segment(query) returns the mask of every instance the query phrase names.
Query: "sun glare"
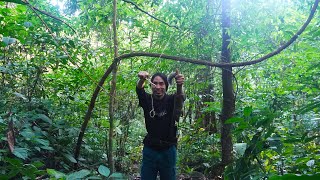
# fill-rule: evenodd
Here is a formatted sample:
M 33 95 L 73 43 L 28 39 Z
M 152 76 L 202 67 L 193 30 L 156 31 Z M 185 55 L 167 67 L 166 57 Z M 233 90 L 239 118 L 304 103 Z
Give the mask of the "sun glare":
M 60 0 L 52 0 L 50 1 L 52 5 L 57 6 L 60 8 L 58 9 L 63 9 L 64 2 Z

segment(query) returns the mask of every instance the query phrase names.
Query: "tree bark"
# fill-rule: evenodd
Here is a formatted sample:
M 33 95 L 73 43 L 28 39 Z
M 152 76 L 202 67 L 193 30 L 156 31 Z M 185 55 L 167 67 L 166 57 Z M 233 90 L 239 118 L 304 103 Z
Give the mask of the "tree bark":
M 223 67 L 222 70 L 223 97 L 222 111 L 221 116 L 221 137 L 222 165 L 225 166 L 232 161 L 232 147 L 231 124 L 225 124 L 225 121 L 233 116 L 235 109 L 235 103 L 232 78 L 233 80 L 232 67 Z M 222 0 L 222 39 L 221 62 L 224 63 L 231 63 L 231 52 L 229 46 L 231 38 L 230 33 L 229 35 L 229 30 L 231 26 L 230 13 L 230 0 Z
M 116 89 L 116 83 L 117 69 L 117 65 L 116 65 L 112 72 L 112 77 L 110 93 L 109 110 L 109 121 L 110 125 L 109 134 L 109 140 L 108 145 L 109 143 L 108 150 L 108 162 L 111 173 L 113 173 L 115 169 L 114 168 L 113 149 L 113 141 L 114 121 L 114 116 Z M 114 50 L 114 57 L 117 57 L 118 55 L 118 48 L 117 29 L 117 23 L 116 25 L 117 17 L 117 0 L 113 0 L 113 13 L 114 11 L 113 18 L 113 30 Z

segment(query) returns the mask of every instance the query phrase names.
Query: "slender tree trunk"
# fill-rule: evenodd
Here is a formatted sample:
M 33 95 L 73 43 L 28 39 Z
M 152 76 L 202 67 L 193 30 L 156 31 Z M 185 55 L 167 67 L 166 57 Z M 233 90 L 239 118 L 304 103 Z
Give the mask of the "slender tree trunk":
M 116 81 L 117 69 L 117 65 L 116 68 L 113 69 L 112 73 L 112 77 L 110 93 L 109 112 L 110 121 L 109 119 L 110 124 L 109 135 L 109 140 L 108 145 L 109 143 L 108 149 L 109 147 L 108 154 L 108 163 L 110 167 L 110 171 L 113 172 L 114 172 L 114 168 L 113 151 L 113 141 L 114 121 L 114 116 L 116 89 Z M 117 30 L 117 26 L 116 22 L 117 18 L 117 0 L 113 0 L 113 13 L 114 11 L 113 18 L 113 28 L 114 48 L 114 57 L 117 57 L 118 55 L 118 47 Z
M 209 134 L 213 134 L 217 132 L 217 129 L 216 116 L 214 111 L 210 111 L 212 112 L 204 112 L 203 115 L 203 126 Z M 210 93 L 214 92 L 213 89 L 213 85 L 211 84 L 209 84 L 207 88 L 207 89 L 204 90 L 204 94 L 202 98 L 202 99 L 203 104 L 201 105 L 205 107 L 204 102 L 213 102 L 216 100 L 213 97 L 213 93 L 211 97 Z
M 225 166 L 229 164 L 232 160 L 232 147 L 233 147 L 232 143 L 231 128 L 231 124 L 225 124 L 225 121 L 233 116 L 235 109 L 235 103 L 233 87 L 232 78 L 233 80 L 232 68 L 231 66 L 222 68 L 222 73 L 223 95 L 223 104 L 221 116 L 221 122 L 222 126 L 221 133 L 222 158 L 223 171 Z M 229 30 L 231 25 L 230 18 L 230 0 L 222 0 L 222 46 L 221 59 L 222 63 L 231 63 L 231 54 L 229 46 L 231 37 L 230 38 Z

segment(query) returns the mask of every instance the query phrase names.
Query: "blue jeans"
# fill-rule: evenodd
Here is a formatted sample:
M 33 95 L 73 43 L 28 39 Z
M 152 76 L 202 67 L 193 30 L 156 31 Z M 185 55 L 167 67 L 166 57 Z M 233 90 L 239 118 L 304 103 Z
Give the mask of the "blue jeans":
M 141 170 L 141 180 L 156 180 L 158 172 L 159 172 L 161 180 L 176 180 L 176 159 L 177 153 L 176 148 L 173 144 L 169 149 L 162 151 L 157 151 L 145 146 L 144 145 L 143 152 L 143 156 Z

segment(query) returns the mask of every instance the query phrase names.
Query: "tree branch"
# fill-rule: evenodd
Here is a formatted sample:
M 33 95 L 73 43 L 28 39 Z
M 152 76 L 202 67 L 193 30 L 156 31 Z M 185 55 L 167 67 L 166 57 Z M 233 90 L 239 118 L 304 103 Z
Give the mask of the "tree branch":
M 292 36 L 290 40 L 280 47 L 272 52 L 258 59 L 250 61 L 245 62 L 233 63 L 214 63 L 210 62 L 210 60 L 207 61 L 203 60 L 196 60 L 196 59 L 180 57 L 176 56 L 168 55 L 157 53 L 139 52 L 135 52 L 121 55 L 116 58 L 117 59 L 123 59 L 140 56 L 150 57 L 154 57 L 173 60 L 177 61 L 186 62 L 194 64 L 204 65 L 208 66 L 217 67 L 223 68 L 221 67 L 238 67 L 256 64 L 265 60 L 272 57 L 273 56 L 278 54 L 291 45 L 306 28 L 309 24 L 314 16 L 315 13 L 319 3 L 319 0 L 315 0 L 315 2 L 307 20 L 306 21 L 296 34 Z
M 26 0 L 24 1 L 26 2 L 22 2 L 30 8 L 39 12 L 56 20 L 61 22 L 69 27 L 76 35 L 77 32 L 73 29 L 75 28 L 72 28 L 69 24 L 55 16 L 48 13 L 33 6 Z
M 170 27 L 172 27 L 179 30 L 179 28 L 177 26 L 171 25 L 164 21 L 152 15 L 146 11 L 142 9 L 135 3 L 129 0 L 122 0 L 125 2 L 133 5 L 134 7 L 135 5 L 135 8 L 151 17 L 152 18 Z

